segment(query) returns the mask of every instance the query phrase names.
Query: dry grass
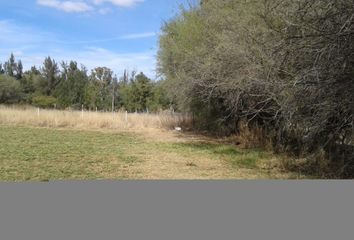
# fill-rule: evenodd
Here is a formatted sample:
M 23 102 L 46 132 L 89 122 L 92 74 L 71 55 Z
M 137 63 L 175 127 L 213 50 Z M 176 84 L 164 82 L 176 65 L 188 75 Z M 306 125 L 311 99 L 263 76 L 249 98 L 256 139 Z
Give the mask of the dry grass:
M 163 179 L 276 179 L 300 178 L 304 177 L 293 173 L 283 172 L 277 167 L 280 161 L 277 157 L 266 151 L 254 149 L 250 150 L 238 149 L 231 145 L 216 142 L 186 139 L 179 141 L 183 134 L 171 131 L 161 131 L 157 138 L 138 133 L 131 132 L 97 131 L 11 126 L 0 125 L 0 181 L 37 181 L 60 180 L 89 180 L 112 179 L 146 179 L 150 180 Z M 173 136 L 169 136 L 170 141 L 163 141 L 163 135 L 174 134 L 175 141 L 172 141 Z
M 124 112 L 112 113 L 46 110 L 40 110 L 39 115 L 36 108 L 28 107 L 12 107 L 0 106 L 0 181 L 50 180 L 83 179 L 269 179 L 307 178 L 295 172 L 284 172 L 281 166 L 282 158 L 260 149 L 244 149 L 221 139 L 211 138 L 190 133 L 165 130 L 180 126 L 187 128 L 190 118 L 186 116 L 166 114 L 128 114 L 128 122 Z
M 271 140 L 267 134 L 265 130 L 260 127 L 255 127 L 257 126 L 250 127 L 245 123 L 241 123 L 239 127 L 240 129 L 239 133 L 234 135 L 229 136 L 222 139 L 223 142 L 237 145 L 240 148 L 250 149 L 255 148 L 263 148 L 271 151 L 272 147 Z
M 26 106 L 22 107 L 12 107 L 0 106 L 0 124 L 26 126 L 57 128 L 93 129 L 128 130 L 169 129 L 188 124 L 190 118 L 186 115 L 170 114 L 166 113 L 154 114 L 143 114 L 139 113 L 127 114 L 124 112 L 108 112 L 70 111 L 48 110 L 34 108 Z

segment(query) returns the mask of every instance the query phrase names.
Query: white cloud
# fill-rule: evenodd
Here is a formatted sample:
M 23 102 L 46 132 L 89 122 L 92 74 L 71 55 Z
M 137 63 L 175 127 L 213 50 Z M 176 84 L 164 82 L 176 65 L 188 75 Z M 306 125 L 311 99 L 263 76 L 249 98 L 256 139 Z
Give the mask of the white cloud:
M 0 45 L 15 46 L 21 45 L 42 44 L 48 44 L 71 45 L 90 44 L 94 44 L 124 40 L 132 40 L 137 39 L 150 38 L 156 36 L 156 32 L 146 32 L 130 34 L 119 36 L 107 38 L 94 39 L 90 39 L 79 41 L 66 41 L 58 39 L 58 37 L 51 33 L 42 31 L 37 29 L 26 26 L 20 26 L 16 24 L 10 20 L 0 20 Z
M 37 0 L 37 4 L 42 6 L 54 8 L 61 11 L 70 12 L 82 13 L 85 12 L 95 11 L 100 14 L 104 15 L 109 13 L 113 10 L 109 8 L 101 8 L 97 7 L 105 3 L 110 3 L 118 7 L 131 7 L 137 4 L 138 3 L 144 2 L 144 0 Z M 94 6 L 92 5 L 96 5 L 96 7 Z
M 28 45 L 37 44 L 48 39 L 55 39 L 55 35 L 42 31 L 40 31 L 32 27 L 26 26 L 20 26 L 16 24 L 11 20 L 0 20 L 0 46 L 17 46 L 22 45 L 20 46 Z
M 122 36 L 120 39 L 137 39 L 148 38 L 156 36 L 156 33 L 152 32 L 147 32 L 145 33 L 131 34 Z
M 37 0 L 37 4 L 44 6 L 53 8 L 67 12 L 85 12 L 92 11 L 93 9 L 93 7 L 82 1 L 69 1 L 49 0 Z
M 144 0 L 93 0 L 94 4 L 99 5 L 106 2 L 109 2 L 114 5 L 121 7 L 130 7 L 136 5 L 137 3 L 144 2 Z
M 105 15 L 112 12 L 112 9 L 108 8 L 102 8 L 98 10 L 98 13 L 102 15 Z
M 111 38 L 72 42 L 60 40 L 59 36 L 36 28 L 24 25 L 19 25 L 15 22 L 10 20 L 0 20 L 0 63 L 8 59 L 9 55 L 13 52 L 16 58 L 22 60 L 25 70 L 28 70 L 32 65 L 41 66 L 45 57 L 50 56 L 59 62 L 73 60 L 86 66 L 89 70 L 99 66 L 105 66 L 111 68 L 116 74 L 120 75 L 124 69 L 126 69 L 142 71 L 152 78 L 156 76 L 155 72 L 156 60 L 155 56 L 156 52 L 153 50 L 149 50 L 137 52 L 131 52 L 123 53 L 118 50 L 110 50 L 100 47 L 100 43 L 104 42 L 147 37 L 155 35 L 151 32 L 137 34 L 133 34 Z
M 97 44 L 101 43 L 112 42 L 122 40 L 134 40 L 139 39 L 150 38 L 156 36 L 157 34 L 153 32 L 145 32 L 147 33 L 142 33 L 130 34 L 114 37 L 109 38 L 91 39 L 79 41 L 72 41 L 54 40 L 50 40 L 45 42 L 48 43 L 65 45 L 72 45 L 91 44 Z M 1 36 L 0 38 L 1 40 Z
M 150 51 L 131 53 L 119 53 L 102 48 L 96 47 L 90 47 L 76 53 L 72 57 L 72 53 L 68 53 L 67 56 L 58 56 L 59 59 L 64 59 L 70 60 L 74 59 L 79 62 L 83 64 L 90 69 L 100 66 L 105 66 L 111 68 L 117 74 L 122 74 L 123 69 L 128 69 L 142 71 L 150 77 L 155 77 L 155 68 L 156 64 L 155 53 L 156 52 Z

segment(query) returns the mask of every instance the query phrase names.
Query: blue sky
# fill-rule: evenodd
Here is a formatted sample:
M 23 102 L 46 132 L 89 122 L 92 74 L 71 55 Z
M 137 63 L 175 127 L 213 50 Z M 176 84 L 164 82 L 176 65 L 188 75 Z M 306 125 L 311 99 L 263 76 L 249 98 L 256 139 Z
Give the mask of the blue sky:
M 16 58 L 23 61 L 25 69 L 29 69 L 33 65 L 40 66 L 46 56 L 51 56 L 57 61 L 65 61 L 74 60 L 85 65 L 89 69 L 99 66 L 105 66 L 109 67 L 119 74 L 125 69 L 143 71 L 151 77 L 155 77 L 156 57 L 158 37 L 162 22 L 176 15 L 179 4 L 185 4 L 187 0 L 15 0 L 11 1 L 5 0 L 0 0 L 1 11 L 0 20 L 0 62 L 4 62 L 12 51 Z

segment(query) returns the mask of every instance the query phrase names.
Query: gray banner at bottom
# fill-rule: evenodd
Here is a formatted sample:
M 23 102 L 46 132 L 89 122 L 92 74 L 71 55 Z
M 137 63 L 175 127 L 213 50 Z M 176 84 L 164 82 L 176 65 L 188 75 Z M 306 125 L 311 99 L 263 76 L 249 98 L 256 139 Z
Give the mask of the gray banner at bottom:
M 107 182 L 67 182 L 16 184 L 0 184 L 0 239 L 9 240 L 107 240 L 113 239 L 132 240 L 245 240 L 326 240 L 354 239 L 354 185 L 352 181 L 213 181 L 137 181 Z

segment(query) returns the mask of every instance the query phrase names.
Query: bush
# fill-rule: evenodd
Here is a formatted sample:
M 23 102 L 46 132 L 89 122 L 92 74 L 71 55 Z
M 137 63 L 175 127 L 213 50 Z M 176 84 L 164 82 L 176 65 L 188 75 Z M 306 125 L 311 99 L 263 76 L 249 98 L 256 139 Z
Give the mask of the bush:
M 33 105 L 34 105 L 41 108 L 51 108 L 55 107 L 56 103 L 57 103 L 57 99 L 51 96 L 45 96 L 41 95 L 39 96 L 33 97 L 32 100 Z
M 0 75 L 0 103 L 8 103 L 6 104 L 18 103 L 22 98 L 22 90 L 19 81 L 12 77 L 4 75 Z
M 166 78 L 170 97 L 176 100 L 181 109 L 192 112 L 198 127 L 221 134 L 241 133 L 243 122 L 250 128 L 262 128 L 262 135 L 267 134 L 266 139 L 271 139 L 275 150 L 287 152 L 299 157 L 317 155 L 326 156 L 328 162 L 343 162 L 346 167 L 354 158 L 354 149 L 347 146 L 353 146 L 354 116 L 354 20 L 354 6 L 350 0 L 273 0 L 241 1 L 237 0 L 211 1 L 203 0 L 200 5 L 187 9 L 182 9 L 179 15 L 164 26 L 160 41 L 160 48 L 158 56 L 159 71 Z M 333 158 L 328 156 L 345 146 L 349 153 Z
M 266 39 L 269 32 L 263 20 L 259 17 L 258 10 L 262 6 L 261 1 L 244 1 L 229 0 L 225 1 L 202 1 L 203 5 L 187 10 L 183 10 L 180 15 L 164 26 L 160 41 L 160 49 L 158 57 L 159 70 L 166 77 L 171 98 L 175 99 L 181 109 L 193 112 L 197 127 L 220 134 L 227 134 L 238 133 L 241 121 L 252 122 L 258 126 L 263 124 L 274 116 L 280 107 L 275 100 L 279 87 L 271 81 L 265 78 L 262 70 L 266 67 L 267 62 L 262 53 L 262 41 Z

